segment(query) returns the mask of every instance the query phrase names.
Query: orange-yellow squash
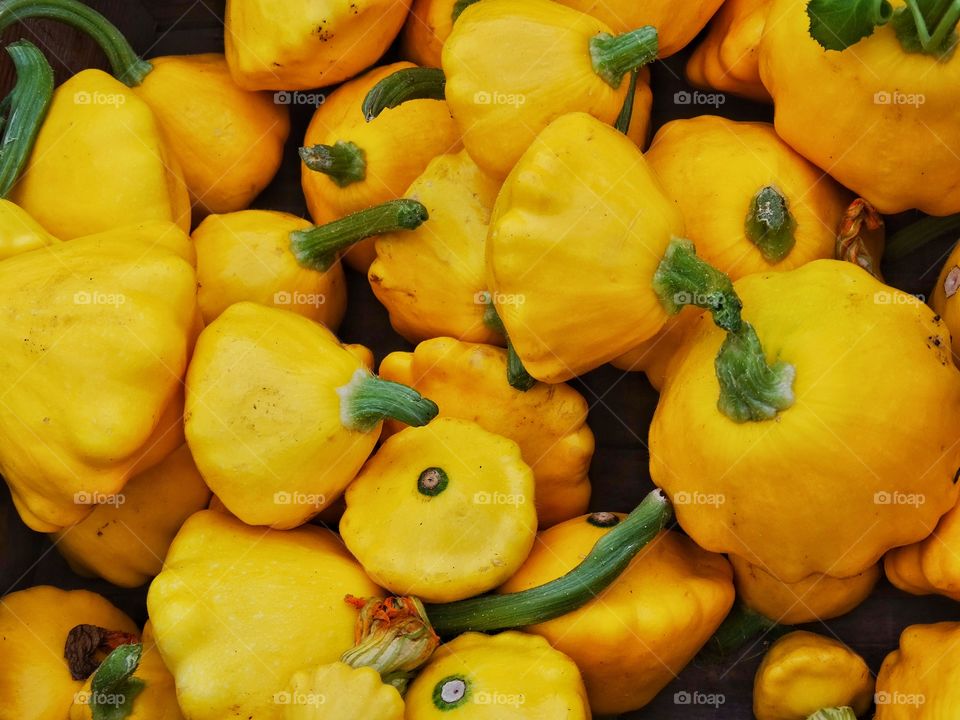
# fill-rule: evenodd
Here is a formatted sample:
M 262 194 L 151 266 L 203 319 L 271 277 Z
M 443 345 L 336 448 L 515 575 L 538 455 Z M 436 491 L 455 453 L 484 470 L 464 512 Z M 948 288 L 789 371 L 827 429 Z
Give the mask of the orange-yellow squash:
M 292 677 L 287 691 L 278 697 L 286 705 L 283 720 L 404 720 L 404 702 L 396 688 L 383 682 L 379 673 L 372 667 L 352 667 L 342 662 L 333 662 L 297 672 Z
M 891 550 L 884 558 L 885 574 L 892 584 L 904 591 L 917 595 L 938 594 L 960 600 L 960 559 L 956 553 L 960 545 L 960 510 L 955 507 L 942 517 L 932 534 L 919 542 Z
M 538 384 L 524 392 L 509 386 L 506 374 L 506 351 L 497 347 L 462 342 L 449 338 L 437 338 L 420 343 L 413 352 L 394 352 L 384 358 L 379 369 L 381 377 L 411 386 L 438 404 L 441 417 L 454 417 L 474 421 L 487 430 L 511 439 L 519 445 L 523 458 L 533 471 L 536 484 L 535 501 L 540 527 L 547 527 L 585 512 L 590 497 L 589 468 L 594 448 L 594 435 L 586 424 L 588 404 L 577 391 L 565 384 Z M 394 421 L 386 421 L 384 434 L 391 434 L 403 427 Z
M 936 720 L 956 717 L 960 711 L 960 686 L 957 682 L 956 669 L 960 660 L 960 622 L 943 622 L 934 624 L 909 626 L 901 634 L 899 647 L 886 657 L 877 676 L 875 697 L 876 705 L 875 720 Z

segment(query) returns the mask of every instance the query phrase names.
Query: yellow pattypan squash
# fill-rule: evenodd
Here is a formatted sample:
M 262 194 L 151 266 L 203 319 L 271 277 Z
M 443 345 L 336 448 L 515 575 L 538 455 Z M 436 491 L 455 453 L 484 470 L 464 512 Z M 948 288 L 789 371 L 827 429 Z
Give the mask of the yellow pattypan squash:
M 227 0 L 225 16 L 225 43 L 227 60 L 234 79 L 239 86 L 251 90 L 304 90 L 336 84 L 349 78 L 375 63 L 387 49 L 399 32 L 409 10 L 409 0 L 287 0 L 280 5 L 273 0 Z
M 953 357 L 955 362 L 960 362 L 960 298 L 954 299 L 960 289 L 960 245 L 956 245 L 953 249 L 942 267 L 931 296 L 930 303 L 934 310 L 942 317 L 951 336 Z
M 379 595 L 382 591 L 370 581 L 333 533 L 310 526 L 284 532 L 250 527 L 223 512 L 201 511 L 186 521 L 169 549 L 162 571 L 152 583 L 146 600 L 158 647 L 175 680 L 183 714 L 192 720 L 221 720 L 230 715 L 261 720 L 282 720 L 284 711 L 283 696 L 292 675 L 303 667 L 336 661 L 353 644 L 356 613 L 343 599 L 348 594 L 362 596 Z
M 454 417 L 474 421 L 487 430 L 511 439 L 519 445 L 524 460 L 533 470 L 536 485 L 535 502 L 540 527 L 547 527 L 585 512 L 590 497 L 589 468 L 594 448 L 594 435 L 586 424 L 588 406 L 581 394 L 566 384 L 538 384 L 524 392 L 508 385 L 506 373 L 507 353 L 502 348 L 462 342 L 449 338 L 436 338 L 421 343 L 411 352 L 393 352 L 384 359 L 379 368 L 381 377 L 411 386 L 437 403 L 442 417 Z M 403 426 L 394 421 L 386 421 L 384 433 L 394 433 Z
M 710 24 L 707 35 L 694 51 L 686 65 L 686 74 L 689 81 L 697 87 L 731 93 L 762 102 L 768 102 L 772 99 L 760 79 L 759 62 L 759 48 L 771 0 L 725 0 Z
M 378 672 L 370 667 L 355 668 L 340 661 L 297 672 L 291 679 L 288 691 L 280 697 L 286 708 L 283 720 L 404 720 L 404 703 L 400 694 L 394 687 L 384 684 Z
M 384 111 L 368 122 L 362 108 L 363 100 L 374 85 L 397 70 L 415 67 L 410 63 L 401 62 L 376 68 L 346 83 L 333 92 L 316 111 L 308 127 L 301 152 L 303 190 L 311 216 L 317 224 L 327 223 L 353 212 L 400 197 L 434 157 L 460 148 L 459 134 L 445 101 L 430 99 L 417 99 Z M 374 258 L 373 240 L 367 240 L 351 248 L 345 255 L 349 265 L 365 273 Z
M 406 696 L 406 720 L 502 720 L 511 716 L 528 720 L 589 720 L 591 716 L 582 679 L 574 662 L 564 654 L 554 649 L 541 637 L 513 631 L 492 636 L 469 632 L 440 647 L 412 684 Z
M 665 531 L 649 542 L 616 580 L 593 600 L 576 611 L 526 629 L 546 638 L 552 646 L 573 658 L 583 675 L 593 712 L 604 715 L 623 713 L 645 706 L 689 662 L 719 626 L 733 604 L 734 589 L 730 567 L 722 556 L 708 553 L 678 533 Z M 626 516 L 610 513 L 596 513 L 563 522 L 541 533 L 527 561 L 499 591 L 515 592 L 542 585 L 570 572 L 602 537 Z
M 658 132 L 645 156 L 667 194 L 683 215 L 687 237 L 695 244 L 698 256 L 735 280 L 750 274 L 771 270 L 790 270 L 814 259 L 834 257 L 838 230 L 851 199 L 846 192 L 777 137 L 772 124 L 738 121 L 707 115 L 667 123 Z M 650 370 L 652 384 L 661 388 L 669 362 L 695 317 L 703 311 L 689 306 L 669 322 L 662 333 L 613 361 L 620 369 Z
M 0 471 L 10 486 L 20 515 L 32 529 L 49 533 L 82 520 L 96 504 L 119 492 L 135 469 L 143 448 L 152 449 L 157 429 L 168 436 L 169 426 L 159 427 L 179 389 L 196 332 L 196 278 L 191 264 L 183 257 L 185 235 L 167 225 L 152 225 L 106 233 L 45 247 L 0 262 L 3 320 L 1 376 L 18 380 L 7 389 L 0 413 Z M 155 457 L 156 461 L 178 444 L 174 435 L 172 446 Z
M 159 573 L 170 543 L 184 521 L 195 512 L 206 507 L 210 498 L 210 492 L 196 468 L 186 445 L 182 445 L 163 461 L 130 479 L 119 494 L 106 503 L 97 505 L 91 513 L 79 523 L 51 536 L 56 548 L 79 574 L 99 576 L 121 587 L 138 587 Z
M 960 714 L 960 685 L 957 681 L 957 668 L 960 663 L 960 622 L 942 622 L 934 624 L 909 626 L 901 634 L 899 647 L 886 657 L 877 676 L 874 699 L 876 704 L 875 720 L 937 720 L 956 717 Z
M 299 262 L 291 249 L 291 233 L 308 230 L 313 227 L 308 221 L 287 213 L 264 210 L 246 210 L 241 212 L 208 216 L 194 231 L 192 237 L 197 251 L 198 301 L 205 323 L 211 323 L 232 304 L 243 301 L 251 301 L 287 309 L 336 330 L 346 310 L 346 283 L 340 263 L 335 261 L 325 271 Z
M 801 0 L 772 0 L 760 48 L 760 76 L 774 101 L 776 132 L 796 150 L 887 215 L 914 208 L 936 216 L 960 212 L 960 125 L 955 121 L 956 89 L 960 83 L 960 53 L 954 52 L 955 29 L 960 18 L 960 7 L 947 3 L 922 3 L 923 29 L 919 29 L 910 10 L 902 0 L 884 4 L 877 17 L 868 11 L 848 13 L 846 0 L 823 0 L 816 4 Z M 918 38 L 928 33 L 934 42 L 925 43 Z M 874 28 L 874 19 L 885 24 Z
M 619 132 L 583 112 L 561 116 L 538 135 L 505 182 L 494 207 L 486 249 L 489 292 L 516 351 L 530 375 L 546 382 L 562 382 L 603 364 L 657 334 L 669 317 L 653 286 L 654 276 L 673 236 L 683 236 L 683 221 L 675 203 L 666 197 L 659 182 L 637 147 Z M 484 0 L 477 7 L 498 1 Z
M 233 514 L 248 524 L 287 528 L 300 525 L 336 500 L 364 463 L 378 440 L 383 417 L 394 416 L 416 425 L 425 424 L 436 414 L 436 406 L 409 388 L 375 378 L 358 355 L 345 348 L 327 328 L 292 312 L 247 302 L 233 304 L 200 334 L 187 376 L 185 432 L 193 457 L 208 486 Z
M 443 48 L 442 67 L 446 77 L 445 98 L 463 135 L 463 145 L 482 169 L 495 178 L 503 179 L 541 130 L 557 117 L 569 112 L 582 111 L 608 124 L 616 121 L 629 89 L 629 70 L 652 61 L 657 54 L 656 30 L 645 26 L 618 36 L 601 20 L 548 0 L 484 0 L 465 8 Z
M 842 578 L 862 573 L 891 548 L 920 540 L 957 499 L 955 478 L 960 457 L 953 430 L 960 422 L 960 375 L 950 361 L 947 332 L 941 319 L 914 297 L 887 286 L 850 262 L 819 259 L 791 272 L 754 274 L 735 282 L 753 338 L 723 337 L 703 317 L 672 366 L 650 429 L 651 476 L 670 496 L 686 500 L 676 506 L 679 523 L 704 548 L 746 557 L 782 581 L 793 584 L 816 572 Z
M 756 673 L 753 692 L 753 711 L 757 720 L 806 720 L 817 711 L 827 708 L 850 707 L 858 717 L 867 712 L 873 698 L 873 677 L 864 659 L 838 640 L 808 632 L 796 631 L 781 637 L 769 648 Z
M 55 237 L 66 240 L 147 221 L 172 221 L 188 232 L 190 224 L 190 200 L 176 159 L 170 151 L 162 129 L 151 108 L 133 90 L 104 72 L 91 69 L 73 75 L 57 89 L 23 175 L 9 196 Z
M 750 608 L 776 623 L 791 625 L 830 619 L 851 611 L 869 596 L 880 576 L 880 564 L 871 565 L 867 570 L 854 576 L 842 578 L 816 573 L 793 583 L 782 582 L 762 568 L 734 555 L 730 555 L 729 559 L 733 567 L 738 597 Z
M 101 596 L 84 590 L 66 591 L 48 586 L 38 586 L 11 593 L 0 599 L 0 685 L 0 720 L 65 720 L 88 675 L 95 670 L 104 652 L 112 648 L 114 642 L 136 642 L 137 628 L 130 619 Z M 81 643 L 68 641 L 74 628 L 83 625 L 104 630 L 105 647 L 91 642 L 88 652 L 81 652 Z M 73 656 L 73 662 L 66 659 L 67 650 Z
M 339 526 L 345 543 L 373 580 L 397 595 L 414 595 L 427 602 L 450 602 L 481 594 L 503 583 L 525 561 L 537 531 L 532 470 L 522 460 L 518 444 L 468 421 L 445 416 L 421 428 L 407 428 L 389 438 L 371 458 L 346 490 L 346 509 Z
M 941 518 L 933 533 L 926 538 L 914 544 L 896 548 L 888 552 L 884 559 L 884 568 L 887 577 L 893 585 L 907 592 L 918 595 L 938 594 L 960 600 L 960 558 L 957 554 L 957 549 L 960 545 L 960 509 L 956 506 Z
M 369 269 L 368 279 L 376 297 L 388 310 L 392 327 L 406 339 L 415 343 L 432 337 L 449 336 L 469 341 L 501 344 L 504 338 L 484 321 L 488 297 L 486 290 L 485 245 L 491 213 L 500 185 L 480 170 L 465 151 L 437 156 L 406 191 L 405 196 L 423 203 L 430 218 L 414 231 L 381 235 L 375 241 L 375 258 Z

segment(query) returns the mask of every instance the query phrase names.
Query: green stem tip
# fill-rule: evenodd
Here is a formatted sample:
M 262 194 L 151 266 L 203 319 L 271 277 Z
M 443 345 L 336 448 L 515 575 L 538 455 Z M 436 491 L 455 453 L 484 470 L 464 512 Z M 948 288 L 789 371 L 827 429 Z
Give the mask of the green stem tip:
M 434 629 L 443 637 L 451 637 L 467 631 L 492 632 L 535 625 L 574 611 L 593 599 L 619 577 L 639 551 L 665 527 L 672 517 L 672 506 L 661 490 L 654 490 L 625 518 L 599 539 L 584 560 L 567 574 L 541 586 L 515 593 L 481 596 L 451 603 L 426 606 L 427 614 Z
M 508 384 L 515 389 L 525 393 L 536 385 L 537 381 L 525 368 L 510 339 L 502 320 L 497 312 L 490 293 L 486 293 L 487 297 L 484 313 L 484 322 L 487 327 L 505 337 L 507 356 L 507 366 L 506 371 Z
M 445 76 L 442 69 L 414 67 L 399 70 L 377 82 L 364 99 L 361 109 L 368 123 L 378 117 L 383 110 L 396 107 L 409 100 L 424 99 L 445 100 Z
M 115 77 L 130 87 L 138 86 L 152 69 L 152 64 L 140 58 L 121 32 L 101 14 L 78 0 L 4 0 L 0 5 L 0 31 L 17 22 L 33 18 L 48 19 L 64 23 L 90 36 L 101 48 L 107 57 Z
M 397 199 L 357 212 L 323 225 L 290 233 L 290 247 L 299 264 L 305 267 L 325 272 L 333 265 L 341 251 L 366 238 L 392 232 L 415 229 L 428 219 L 428 211 L 422 203 L 408 199 Z
M 361 367 L 355 373 L 348 384 L 337 389 L 337 393 L 340 399 L 340 416 L 342 425 L 348 429 L 360 432 L 370 432 L 384 419 L 391 418 L 412 426 L 427 425 L 440 411 L 435 403 L 408 386 L 380 378 Z
M 772 184 L 760 189 L 751 200 L 745 222 L 745 232 L 748 239 L 757 246 L 766 261 L 772 264 L 780 262 L 788 255 L 795 245 L 795 234 L 797 223 L 790 211 L 785 196 Z
M 635 68 L 630 73 L 630 80 L 626 96 L 620 112 L 614 126 L 618 131 L 625 135 L 628 135 L 632 120 L 637 86 L 640 72 L 639 68 Z
M 6 197 L 13 187 L 26 164 L 52 99 L 54 84 L 53 70 L 44 56 L 36 46 L 24 39 L 6 46 L 6 50 L 12 59 L 16 70 L 17 80 L 10 94 L 3 100 L 4 118 L 2 143 L 0 147 L 0 197 Z
M 299 149 L 299 155 L 306 166 L 312 171 L 325 174 L 337 185 L 342 188 L 356 182 L 364 181 L 366 174 L 366 163 L 364 150 L 353 143 L 348 141 L 338 141 L 332 145 L 319 144 Z
M 713 662 L 727 658 L 740 649 L 748 642 L 762 634 L 777 638 L 793 629 L 777 623 L 749 607 L 741 601 L 737 601 L 718 629 L 700 652 L 701 658 L 709 662 Z
M 619 89 L 625 74 L 649 63 L 656 59 L 658 51 L 658 37 L 656 29 L 652 26 L 646 26 L 615 36 L 608 33 L 601 33 L 590 39 L 589 50 L 594 71 L 608 84 L 615 89 Z
M 146 686 L 143 680 L 133 677 L 142 657 L 142 643 L 121 645 L 105 659 L 92 678 L 89 703 L 93 720 L 122 720 L 132 714 L 135 699 Z

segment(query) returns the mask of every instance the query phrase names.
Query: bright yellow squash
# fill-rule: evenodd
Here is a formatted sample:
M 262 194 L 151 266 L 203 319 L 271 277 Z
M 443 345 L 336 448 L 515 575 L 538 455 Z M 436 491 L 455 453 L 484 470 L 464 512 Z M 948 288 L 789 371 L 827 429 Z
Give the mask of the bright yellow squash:
M 185 431 L 193 457 L 208 486 L 233 514 L 248 524 L 287 528 L 300 525 L 336 500 L 363 464 L 378 440 L 383 417 L 399 417 L 414 425 L 426 424 L 436 413 L 436 406 L 409 388 L 375 378 L 358 355 L 343 346 L 327 328 L 292 312 L 247 302 L 233 304 L 200 334 L 187 376 Z
M 384 358 L 379 369 L 381 377 L 411 386 L 438 404 L 441 417 L 455 417 L 476 422 L 485 429 L 511 439 L 519 445 L 523 458 L 533 471 L 536 485 L 535 502 L 539 525 L 545 527 L 584 513 L 590 497 L 589 469 L 595 443 L 593 434 L 587 424 L 587 403 L 577 391 L 565 384 L 538 384 L 525 391 L 516 390 L 507 383 L 507 354 L 502 348 L 462 342 L 449 338 L 436 338 L 419 344 L 413 352 L 394 352 Z M 395 432 L 403 426 L 393 421 L 386 421 L 384 434 Z
M 412 100 L 394 108 L 387 109 L 368 121 L 362 109 L 363 99 L 377 82 L 399 70 L 416 67 L 409 63 L 400 62 L 376 68 L 346 83 L 333 92 L 316 111 L 308 127 L 301 152 L 303 189 L 311 216 L 317 224 L 327 223 L 371 206 L 400 197 L 434 157 L 460 148 L 459 134 L 446 103 L 441 100 L 425 99 Z M 348 262 L 359 271 L 366 272 L 374 258 L 373 240 L 353 246 L 346 255 Z
M 891 548 L 920 540 L 957 499 L 954 480 L 960 457 L 953 430 L 960 421 L 960 375 L 950 362 L 947 333 L 941 319 L 915 298 L 885 285 L 849 261 L 817 260 L 791 272 L 754 274 L 735 282 L 747 319 L 764 347 L 728 340 L 702 320 L 673 366 L 650 429 L 651 475 L 667 494 L 714 500 L 677 505 L 677 518 L 685 530 L 704 548 L 748 558 L 782 581 L 793 584 L 816 572 L 843 578 L 862 573 Z M 765 358 L 778 373 L 762 370 Z
M 602 715 L 623 713 L 643 707 L 689 662 L 720 624 L 732 606 L 734 595 L 731 569 L 723 557 L 704 551 L 678 533 L 664 531 L 639 552 L 624 573 L 592 601 L 568 614 L 526 629 L 546 638 L 553 647 L 573 658 L 583 675 L 593 712 Z M 542 585 L 566 574 L 576 566 L 600 538 L 623 519 L 623 514 L 595 513 L 563 522 L 541 533 L 527 561 L 499 592 L 515 592 Z
M 875 720 L 936 720 L 955 717 L 960 713 L 960 685 L 956 681 L 956 669 L 960 659 L 960 622 L 943 622 L 934 624 L 909 626 L 901 633 L 899 648 L 888 655 L 881 666 L 876 682 L 876 709 Z
M 0 720 L 65 720 L 76 695 L 82 688 L 87 675 L 79 673 L 79 679 L 71 673 L 92 662 L 91 673 L 102 658 L 102 648 L 92 647 L 90 654 L 76 652 L 77 661 L 71 664 L 64 655 L 71 630 L 80 625 L 88 625 L 125 635 L 125 641 L 136 641 L 137 627 L 128 617 L 101 596 L 84 590 L 66 591 L 48 586 L 38 586 L 11 593 L 0 599 L 0 655 L 3 659 L 0 669 L 0 693 L 4 699 L 0 706 Z
M 24 210 L 14 203 L 4 199 L 0 199 L 0 261 L 21 253 L 54 244 L 58 241 Z
M 231 715 L 268 720 L 283 719 L 284 705 L 276 701 L 294 673 L 305 667 L 332 662 L 353 645 L 356 611 L 344 601 L 345 595 L 370 596 L 383 592 L 370 581 L 333 533 L 313 526 L 283 532 L 251 527 L 228 515 L 217 511 L 201 511 L 186 521 L 170 548 L 162 571 L 150 586 L 147 602 L 158 648 L 175 679 L 179 701 L 184 715 L 192 720 L 220 720 Z
M 917 595 L 938 594 L 960 600 L 960 562 L 956 548 L 960 547 L 960 509 L 955 507 L 942 517 L 932 534 L 919 542 L 891 550 L 884 558 L 885 574 L 892 584 L 904 591 Z
M 902 0 L 883 4 L 876 20 L 885 25 L 874 27 L 870 12 L 855 13 L 847 25 L 843 0 L 824 0 L 809 5 L 803 0 L 773 0 L 760 47 L 760 74 L 774 101 L 776 132 L 796 150 L 887 215 L 914 208 L 936 216 L 960 212 L 960 164 L 956 161 L 960 142 L 960 126 L 955 121 L 956 89 L 960 81 L 960 55 L 950 49 L 960 14 L 960 8 L 950 3 L 923 3 L 924 31 L 939 39 L 922 46 L 913 16 Z
M 400 694 L 394 687 L 384 684 L 378 672 L 370 667 L 355 668 L 342 662 L 334 662 L 298 672 L 291 679 L 288 691 L 280 697 L 285 705 L 284 720 L 404 720 L 404 703 Z
M 585 112 L 610 125 L 616 120 L 629 90 L 629 70 L 654 60 L 657 52 L 656 29 L 634 26 L 615 37 L 610 27 L 591 16 L 546 0 L 484 0 L 465 9 L 443 47 L 442 66 L 446 78 L 445 97 L 463 137 L 464 147 L 483 170 L 499 180 L 505 177 L 540 131 L 553 120 L 568 112 Z
M 84 70 L 68 79 L 56 91 L 24 173 L 10 197 L 54 236 L 65 240 L 148 221 L 172 221 L 188 232 L 190 224 L 190 200 L 176 159 L 170 151 L 162 129 L 150 107 L 130 88 L 100 70 Z
M 537 531 L 533 474 L 522 458 L 517 444 L 470 421 L 445 416 L 421 428 L 407 428 L 389 438 L 371 458 L 346 490 L 346 509 L 339 526 L 344 542 L 372 579 L 396 595 L 414 595 L 426 602 L 451 602 L 484 593 L 506 581 L 527 557 Z
M 501 185 L 481 171 L 465 151 L 436 156 L 405 192 L 405 196 L 423 203 L 429 215 L 429 220 L 413 231 L 381 235 L 375 242 L 375 258 L 369 268 L 368 279 L 376 297 L 388 310 L 392 327 L 413 344 L 432 337 L 449 336 L 472 342 L 502 344 L 503 338 L 483 320 L 487 306 L 485 259 L 485 246 L 491 212 Z
M 768 650 L 756 673 L 753 692 L 753 711 L 757 720 L 805 720 L 821 709 L 850 707 L 858 717 L 864 715 L 872 704 L 874 684 L 870 669 L 862 657 L 838 640 L 809 632 L 797 631 L 781 637 Z
M 494 208 L 486 249 L 489 291 L 516 351 L 530 375 L 545 382 L 565 381 L 607 362 L 657 334 L 667 321 L 668 313 L 654 289 L 654 277 L 672 238 L 683 235 L 683 219 L 636 146 L 620 133 L 585 113 L 572 113 L 558 118 L 538 135 L 505 182 Z
M 406 720 L 502 720 L 511 716 L 528 720 L 589 720 L 591 716 L 582 679 L 573 661 L 537 636 L 512 631 L 493 636 L 469 632 L 440 647 L 411 686 L 406 697 Z
M 279 4 L 270 0 L 227 0 L 225 19 L 225 43 L 227 60 L 234 79 L 239 86 L 251 90 L 304 90 L 336 84 L 353 76 L 375 63 L 399 32 L 409 9 L 408 0 L 293 0 Z
M 51 536 L 56 548 L 79 574 L 101 577 L 120 587 L 138 587 L 159 573 L 169 545 L 182 524 L 189 516 L 207 506 L 211 494 L 196 468 L 186 444 L 181 446 L 158 464 L 130 479 L 123 489 L 112 501 L 97 505 L 91 513 L 79 523 Z
M 8 388 L 0 412 L 0 470 L 11 488 L 15 504 L 25 522 L 36 531 L 53 532 L 85 518 L 95 504 L 120 491 L 134 470 L 144 450 L 157 443 L 156 430 L 166 434 L 169 426 L 160 427 L 179 390 L 196 330 L 196 278 L 191 264 L 173 248 L 185 253 L 183 234 L 167 225 L 153 225 L 105 233 L 24 253 L 0 263 L 0 289 L 2 313 L 0 376 L 19 380 Z

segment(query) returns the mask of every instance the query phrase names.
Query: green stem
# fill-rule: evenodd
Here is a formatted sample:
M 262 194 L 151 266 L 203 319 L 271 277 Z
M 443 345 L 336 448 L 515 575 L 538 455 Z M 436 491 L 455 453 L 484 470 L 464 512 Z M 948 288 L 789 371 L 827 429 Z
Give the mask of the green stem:
M 649 63 L 656 59 L 658 51 L 658 37 L 656 29 L 652 26 L 646 26 L 615 36 L 608 33 L 601 33 L 590 39 L 589 50 L 594 71 L 614 89 L 619 89 L 624 75 Z
M 383 110 L 396 107 L 409 100 L 424 99 L 445 100 L 445 76 L 442 69 L 414 67 L 399 70 L 380 80 L 367 94 L 362 105 L 362 111 L 368 123 L 376 118 Z
M 742 601 L 738 601 L 731 610 L 723 622 L 700 652 L 701 657 L 709 661 L 721 660 L 733 654 L 749 641 L 762 634 L 778 637 L 789 632 L 792 628 L 777 623 L 747 606 Z
M 394 419 L 410 426 L 422 426 L 427 424 L 438 414 L 439 410 L 436 404 L 408 386 L 380 378 L 364 369 L 358 369 L 348 384 L 336 390 L 340 400 L 340 417 L 342 425 L 348 429 L 360 432 L 368 432 L 376 427 L 378 423 L 388 418 Z
M 92 678 L 89 704 L 93 720 L 122 720 L 132 714 L 135 699 L 146 686 L 143 680 L 133 677 L 142 657 L 142 644 L 137 643 L 120 646 L 105 659 Z
M 936 52 L 941 51 L 956 28 L 958 21 L 960 21 L 960 2 L 955 0 L 948 7 L 944 9 L 943 13 L 927 46 L 928 50 Z
M 455 0 L 451 14 L 451 22 L 455 23 L 466 8 L 478 2 L 478 0 Z
M 695 248 L 689 240 L 675 238 L 670 244 L 654 275 L 653 287 L 668 313 L 675 314 L 688 304 L 709 310 L 716 325 L 728 333 L 714 363 L 720 390 L 718 406 L 721 412 L 735 422 L 770 420 L 779 411 L 789 408 L 795 402 L 792 387 L 795 374 L 794 367 L 781 361 L 769 366 L 760 342 L 753 327 L 741 318 L 742 304 L 728 276 L 714 268 L 696 256 Z
M 824 708 L 808 716 L 805 720 L 857 720 L 855 712 L 851 707 L 845 706 L 846 707 Z
M 619 115 L 615 123 L 614 127 L 623 134 L 627 136 L 632 121 L 636 90 L 640 71 L 638 67 L 630 71 L 630 80 L 627 93 Z
M 308 147 L 299 147 L 299 154 L 303 162 L 310 170 L 322 173 L 326 175 L 341 188 L 365 179 L 366 175 L 365 151 L 350 141 L 338 141 L 332 145 L 319 144 Z
M 537 381 L 525 368 L 520 357 L 519 357 L 502 321 L 497 312 L 491 298 L 488 293 L 486 307 L 484 313 L 484 322 L 487 327 L 503 336 L 506 344 L 507 358 L 507 366 L 506 371 L 508 384 L 515 389 L 525 393 L 536 385 Z
M 960 232 L 960 213 L 942 217 L 926 217 L 898 231 L 890 237 L 885 246 L 884 257 L 889 260 L 898 260 L 908 255 L 934 240 Z
M 64 23 L 90 36 L 101 48 L 106 55 L 116 78 L 131 87 L 138 86 L 152 69 L 151 63 L 140 58 L 120 31 L 102 15 L 78 0 L 4 0 L 0 5 L 0 31 L 16 22 L 32 18 L 48 19 Z
M 417 201 L 406 199 L 397 199 L 351 214 L 327 224 L 290 233 L 291 250 L 301 266 L 321 271 L 327 271 L 337 259 L 339 253 L 365 238 L 392 232 L 415 229 L 428 219 L 427 208 Z
M 893 24 L 898 39 L 906 52 L 915 53 L 920 52 L 936 56 L 942 60 L 948 58 L 955 48 L 956 40 L 955 28 L 960 18 L 960 0 L 906 0 L 906 7 L 900 9 L 895 13 Z
M 515 593 L 481 596 L 447 604 L 427 605 L 426 610 L 432 626 L 442 637 L 451 637 L 467 631 L 489 632 L 538 624 L 574 611 L 593 599 L 619 577 L 639 551 L 663 529 L 672 517 L 672 508 L 665 495 L 658 489 L 648 495 L 632 513 L 598 540 L 584 560 L 567 574 L 544 585 Z
M 760 189 L 751 201 L 745 221 L 745 231 L 747 238 L 757 246 L 766 261 L 772 264 L 778 263 L 786 257 L 795 245 L 795 232 L 797 224 L 788 207 L 786 198 L 775 186 L 769 185 Z
M 6 50 L 13 60 L 17 77 L 13 90 L 3 101 L 3 135 L 0 147 L 0 197 L 6 197 L 16 182 L 31 152 L 37 135 L 41 127 L 52 97 L 54 82 L 53 71 L 43 54 L 31 42 L 20 40 L 7 46 Z

